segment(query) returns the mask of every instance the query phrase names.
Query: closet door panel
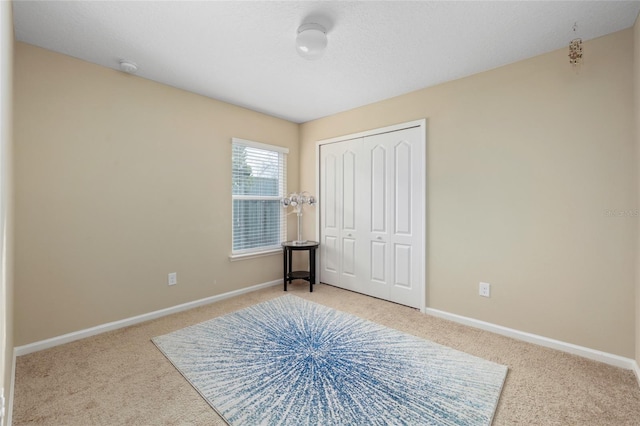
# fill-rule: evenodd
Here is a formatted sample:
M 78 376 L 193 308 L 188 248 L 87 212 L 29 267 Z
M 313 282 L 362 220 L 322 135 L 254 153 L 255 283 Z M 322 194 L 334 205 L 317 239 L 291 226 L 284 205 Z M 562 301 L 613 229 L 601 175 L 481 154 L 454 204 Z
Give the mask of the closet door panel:
M 393 190 L 395 195 L 394 208 L 394 231 L 396 235 L 411 235 L 412 208 L 413 202 L 412 198 L 411 163 L 411 145 L 405 141 L 401 141 L 395 148 L 394 157 L 394 186 Z
M 341 254 L 339 240 L 340 229 L 339 228 L 339 221 L 342 209 L 338 189 L 339 178 L 338 174 L 339 164 L 339 158 L 334 147 L 328 146 L 323 146 L 320 151 L 321 159 L 320 210 L 321 226 L 321 259 L 319 276 L 319 280 L 328 284 L 338 285 L 340 272 Z
M 371 195 L 370 210 L 370 218 L 368 222 L 370 223 L 370 231 L 384 233 L 387 227 L 387 194 L 386 185 L 387 175 L 386 170 L 387 166 L 386 155 L 386 150 L 383 146 L 375 145 L 372 147 L 365 147 L 369 151 L 366 153 L 370 163 L 369 181 L 366 182 Z
M 359 153 L 362 143 L 362 138 L 348 141 L 324 145 L 320 147 L 321 163 L 320 197 L 321 211 L 320 223 L 323 242 L 327 245 L 321 252 L 321 270 L 320 281 L 347 289 L 357 291 L 361 290 L 358 286 L 358 277 L 361 273 L 361 265 L 358 261 L 358 257 L 361 250 L 359 236 L 361 210 L 362 206 L 360 183 L 361 179 L 358 174 Z M 324 256 L 327 260 L 325 266 Z
M 356 213 L 357 209 L 356 202 L 356 154 L 350 149 L 343 153 L 342 158 L 342 175 L 343 179 L 342 186 L 342 203 L 343 207 L 342 212 L 342 229 L 346 231 L 356 231 Z
M 349 238 L 343 238 L 342 250 L 343 262 L 342 274 L 352 277 L 356 277 L 356 243 L 355 239 Z
M 338 240 L 335 236 L 325 235 L 323 239 L 323 244 L 322 253 L 324 261 L 323 264 L 323 268 L 322 268 L 324 272 L 322 281 L 328 283 L 329 278 L 333 274 L 338 274 L 339 257 L 339 251 L 337 245 Z
M 385 245 L 385 258 L 376 258 L 376 262 L 384 262 L 384 277 L 372 278 L 370 283 L 371 293 L 383 293 L 382 298 L 409 306 L 420 307 L 421 303 L 423 283 L 420 272 L 420 265 L 425 261 L 422 252 L 423 240 L 421 217 L 422 203 L 420 197 L 424 190 L 419 172 L 424 169 L 421 137 L 419 128 L 413 128 L 366 137 L 364 143 L 365 161 L 370 164 L 370 190 L 371 220 L 367 235 L 369 241 Z M 377 265 L 369 265 L 378 272 L 382 269 Z M 373 252 L 370 260 L 375 261 Z M 382 291 L 379 286 L 385 286 Z
M 411 269 L 411 265 L 412 249 L 411 245 L 401 244 L 394 244 L 394 255 L 393 268 L 395 276 L 394 277 L 394 286 L 398 286 L 406 288 L 411 288 L 412 284 Z
M 323 174 L 324 176 L 324 189 L 323 208 L 325 221 L 324 225 L 325 227 L 335 231 L 338 229 L 338 208 L 339 208 L 336 189 L 337 187 L 336 177 L 337 169 L 337 160 L 334 154 L 329 154 L 325 157 Z
M 370 268 L 370 279 L 377 282 L 381 284 L 385 284 L 386 280 L 386 244 L 381 242 L 373 241 L 371 244 L 371 256 L 369 264 Z

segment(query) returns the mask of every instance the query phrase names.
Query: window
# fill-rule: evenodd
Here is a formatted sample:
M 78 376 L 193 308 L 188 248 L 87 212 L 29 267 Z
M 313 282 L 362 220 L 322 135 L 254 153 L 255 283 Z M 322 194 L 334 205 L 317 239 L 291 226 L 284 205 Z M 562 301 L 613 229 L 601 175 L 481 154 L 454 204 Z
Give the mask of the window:
M 281 243 L 286 240 L 286 211 L 281 207 L 280 200 L 286 195 L 286 159 L 289 149 L 235 138 L 232 138 L 232 200 L 233 240 L 232 255 L 238 255 L 258 253 L 281 248 Z

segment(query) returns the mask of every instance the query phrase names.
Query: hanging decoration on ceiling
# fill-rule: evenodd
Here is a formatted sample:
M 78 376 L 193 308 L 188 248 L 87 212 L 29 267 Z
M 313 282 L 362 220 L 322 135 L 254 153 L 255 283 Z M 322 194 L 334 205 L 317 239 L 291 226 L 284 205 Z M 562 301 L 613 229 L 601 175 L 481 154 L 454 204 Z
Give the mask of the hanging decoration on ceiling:
M 578 72 L 583 60 L 583 42 L 581 38 L 577 37 L 577 38 L 572 39 L 569 45 L 569 55 L 570 63 L 574 70 Z M 574 37 L 577 30 L 577 23 L 575 23 L 573 27 Z

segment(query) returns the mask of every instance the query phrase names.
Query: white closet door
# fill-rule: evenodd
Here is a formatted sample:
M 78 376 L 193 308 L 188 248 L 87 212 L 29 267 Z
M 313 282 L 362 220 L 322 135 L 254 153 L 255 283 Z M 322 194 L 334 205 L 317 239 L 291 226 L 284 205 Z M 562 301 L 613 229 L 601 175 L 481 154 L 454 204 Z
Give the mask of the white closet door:
M 424 246 L 424 199 L 425 195 L 424 178 L 424 144 L 421 126 L 412 128 L 320 145 L 320 226 L 321 242 L 319 278 L 322 282 L 420 309 L 424 302 L 424 288 L 423 265 L 425 261 Z
M 361 160 L 362 138 L 338 143 L 322 145 L 320 149 L 321 165 L 320 199 L 321 213 L 320 217 L 321 245 L 320 281 L 355 291 L 362 291 L 362 286 L 357 277 L 361 275 L 362 265 L 357 263 L 358 255 L 363 249 L 363 241 L 359 236 L 362 224 L 357 218 L 362 215 L 362 191 L 359 187 L 363 179 L 357 175 L 362 168 L 359 164 Z
M 423 164 L 424 152 L 420 128 L 412 128 L 376 135 L 364 138 L 363 162 L 365 179 L 364 202 L 368 207 L 364 221 L 367 242 L 361 255 L 361 263 L 367 267 L 367 273 L 361 278 L 367 289 L 365 293 L 401 304 L 419 308 L 423 303 L 424 276 L 422 277 L 422 264 L 425 260 L 423 250 L 424 228 L 423 202 L 425 194 L 423 177 L 425 164 Z

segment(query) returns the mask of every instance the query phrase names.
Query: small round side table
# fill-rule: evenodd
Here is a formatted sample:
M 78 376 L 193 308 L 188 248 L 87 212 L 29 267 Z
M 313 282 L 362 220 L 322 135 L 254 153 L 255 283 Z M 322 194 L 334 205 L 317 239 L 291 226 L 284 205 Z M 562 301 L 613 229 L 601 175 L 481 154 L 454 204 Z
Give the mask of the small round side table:
M 316 276 L 316 268 L 315 263 L 316 253 L 319 243 L 315 241 L 306 241 L 303 243 L 297 243 L 293 241 L 288 241 L 283 243 L 282 242 L 283 252 L 283 259 L 284 266 L 283 270 L 284 274 L 284 291 L 287 291 L 287 284 L 291 282 L 295 279 L 300 279 L 308 281 L 310 285 L 310 292 L 313 292 L 313 285 L 315 284 Z M 292 255 L 293 251 L 308 251 L 309 255 L 309 271 L 292 271 Z

